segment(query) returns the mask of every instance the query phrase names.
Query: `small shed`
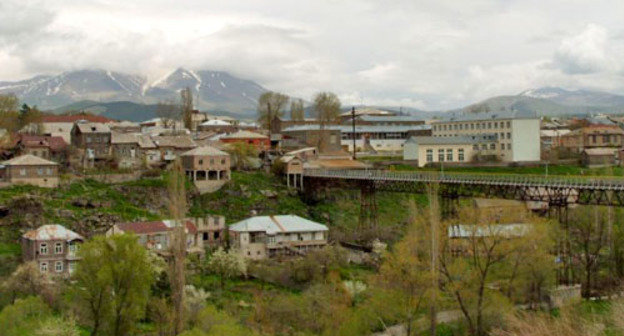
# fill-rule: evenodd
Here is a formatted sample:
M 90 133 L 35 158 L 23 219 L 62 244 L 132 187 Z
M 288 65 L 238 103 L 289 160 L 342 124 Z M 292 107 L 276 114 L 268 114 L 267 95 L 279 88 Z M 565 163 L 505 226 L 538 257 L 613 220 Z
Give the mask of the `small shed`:
M 616 164 L 616 156 L 617 148 L 600 147 L 598 148 L 590 148 L 584 149 L 581 155 L 581 160 L 583 165 L 587 167 L 601 167 L 612 166 Z

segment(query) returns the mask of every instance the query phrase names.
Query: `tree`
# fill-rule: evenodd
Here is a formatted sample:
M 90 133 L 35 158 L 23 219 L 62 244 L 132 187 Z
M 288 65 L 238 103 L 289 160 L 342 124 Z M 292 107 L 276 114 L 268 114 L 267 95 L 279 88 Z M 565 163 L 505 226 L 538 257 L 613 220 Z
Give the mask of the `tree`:
M 18 128 L 21 129 L 28 127 L 28 132 L 32 134 L 39 134 L 43 133 L 43 128 L 41 122 L 41 113 L 36 106 L 32 107 L 32 108 L 26 104 L 23 104 L 19 112 L 18 119 Z
M 242 170 L 246 168 L 250 165 L 252 158 L 258 158 L 258 153 L 256 147 L 251 144 L 249 144 L 242 142 L 236 142 L 228 145 L 225 150 L 229 153 L 232 160 L 237 170 Z
M 223 335 L 234 336 L 252 336 L 257 335 L 257 333 L 239 324 L 235 318 L 225 312 L 219 310 L 212 306 L 208 306 L 199 313 L 198 325 L 194 328 L 181 334 L 181 336 L 219 336 Z
M 34 333 L 35 336 L 79 336 L 80 332 L 77 327 L 74 319 L 67 319 L 59 317 L 51 317 L 44 321 Z
M 21 264 L 2 285 L 3 291 L 11 294 L 10 302 L 14 303 L 16 298 L 34 295 L 40 295 L 45 297 L 49 297 L 50 290 L 49 285 L 49 280 L 39 269 L 37 263 L 33 261 Z
M 187 87 L 180 91 L 181 99 L 181 113 L 183 120 L 184 125 L 188 130 L 193 130 L 193 100 L 191 88 Z
M 262 94 L 258 101 L 257 113 L 258 111 L 258 120 L 261 126 L 262 127 L 270 130 L 270 124 L 272 120 L 276 117 L 283 117 L 284 111 L 283 111 L 289 99 L 289 97 L 283 94 L 275 92 L 269 91 Z
M 31 296 L 26 298 L 17 300 L 11 305 L 4 307 L 0 313 L 0 322 L 1 332 L 3 336 L 18 336 L 31 334 L 40 327 L 41 322 L 50 317 L 51 317 L 51 309 L 39 297 Z
M 168 129 L 170 128 L 175 129 L 176 121 L 180 119 L 180 108 L 172 101 L 162 101 L 157 104 L 155 112 L 156 116 L 160 119 L 162 124 L 164 128 Z
M 75 286 L 73 286 L 72 302 L 85 318 L 85 322 L 90 324 L 91 330 L 91 335 L 99 335 L 104 333 L 116 336 L 127 335 L 131 333 L 137 321 L 144 316 L 146 306 L 149 296 L 150 287 L 154 280 L 153 271 L 146 250 L 138 242 L 136 236 L 123 234 L 107 237 L 97 236 L 90 241 L 83 244 L 79 252 L 81 260 L 74 274 Z
M 184 324 L 184 298 L 185 276 L 186 242 L 186 228 L 183 220 L 188 209 L 186 197 L 186 187 L 185 189 L 186 178 L 179 158 L 174 163 L 169 176 L 168 186 L 169 200 L 169 209 L 171 216 L 176 223 L 172 237 L 172 242 L 171 247 L 172 257 L 170 263 L 170 280 L 172 292 L 172 300 L 174 308 L 174 332 L 176 335 L 182 332 Z
M 19 130 L 18 111 L 18 103 L 19 101 L 16 96 L 12 94 L 6 95 L 0 95 L 0 128 L 3 128 L 10 132 L 13 132 Z
M 514 283 L 509 279 L 513 274 L 508 271 L 513 268 L 516 254 L 522 251 L 525 246 L 533 244 L 547 247 L 533 249 L 535 253 L 547 251 L 549 247 L 549 240 L 539 236 L 526 234 L 536 227 L 544 224 L 529 217 L 526 226 L 503 226 L 498 223 L 514 222 L 518 214 L 510 213 L 499 214 L 497 221 L 493 221 L 489 218 L 482 216 L 479 212 L 463 209 L 458 217 L 464 223 L 470 223 L 459 226 L 457 219 L 444 223 L 442 232 L 456 233 L 456 238 L 441 239 L 441 254 L 439 260 L 440 270 L 443 282 L 443 288 L 456 302 L 463 315 L 471 335 L 479 336 L 484 335 L 490 323 L 486 319 L 501 319 L 505 309 L 511 302 L 498 287 L 503 283 Z M 555 260 L 552 256 L 550 258 L 544 257 L 545 260 Z M 517 268 L 517 272 L 524 271 Z
M 570 216 L 569 229 L 571 252 L 575 260 L 580 261 L 580 271 L 583 276 L 582 283 L 582 293 L 585 298 L 591 296 L 593 280 L 598 270 L 601 256 L 603 251 L 607 246 L 607 229 L 609 222 L 609 217 L 606 209 L 596 206 L 585 206 L 574 209 Z
M 147 308 L 147 317 L 153 322 L 155 326 L 159 336 L 167 336 L 171 334 L 173 323 L 173 317 L 174 313 L 168 302 L 165 298 L 157 298 L 155 297 L 150 299 Z
M 235 277 L 241 276 L 245 276 L 247 272 L 247 265 L 245 259 L 240 254 L 233 250 L 227 252 L 220 247 L 210 256 L 206 265 L 207 271 L 218 276 L 220 280 L 220 285 L 223 290 L 225 284 L 225 280 Z
M 320 132 L 323 133 L 327 124 L 333 123 L 339 120 L 341 103 L 337 96 L 333 93 L 329 92 L 319 92 L 314 98 L 314 104 L 313 109 L 320 128 Z M 318 138 L 318 149 L 322 152 L 325 148 L 327 137 L 321 134 Z
M 304 103 L 302 99 L 294 99 L 291 101 L 290 110 L 290 119 L 296 121 L 303 121 L 304 119 Z

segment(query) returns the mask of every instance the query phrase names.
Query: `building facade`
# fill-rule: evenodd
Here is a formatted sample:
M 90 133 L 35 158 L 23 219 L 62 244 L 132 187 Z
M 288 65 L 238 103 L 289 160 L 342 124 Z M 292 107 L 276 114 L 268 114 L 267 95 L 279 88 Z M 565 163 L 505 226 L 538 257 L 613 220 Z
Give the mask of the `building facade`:
M 493 112 L 489 113 L 467 113 L 460 115 L 455 115 L 448 119 L 432 121 L 432 136 L 437 137 L 480 136 L 496 136 L 497 142 L 494 149 L 498 158 L 504 162 L 537 162 L 541 160 L 540 129 L 540 120 L 535 114 L 518 112 Z
M 59 164 L 33 155 L 29 154 L 17 157 L 10 160 L 0 163 L 0 180 L 12 184 L 26 184 L 49 188 L 53 188 L 59 186 Z
M 213 147 L 206 146 L 202 146 L 186 152 L 180 155 L 183 168 L 187 176 L 193 181 L 216 180 L 230 180 L 230 158 L 229 154 Z
M 615 125 L 606 125 L 591 125 L 587 127 L 580 128 L 561 136 L 561 146 L 579 153 L 585 149 L 606 147 L 617 148 L 622 148 L 624 144 L 624 130 Z
M 467 163 L 494 158 L 499 154 L 496 150 L 497 139 L 493 136 L 457 136 L 455 137 L 412 137 L 405 143 L 403 155 L 404 160 L 409 161 L 417 160 L 419 168 L 429 164 L 457 163 L 458 164 Z
M 85 158 L 89 160 L 96 160 L 107 159 L 110 157 L 111 135 L 110 129 L 107 124 L 97 123 L 78 122 L 74 124 L 71 133 L 71 145 L 84 151 Z
M 24 234 L 21 239 L 22 251 L 22 256 L 25 261 L 34 261 L 38 264 L 39 270 L 43 273 L 50 275 L 68 277 L 75 269 L 76 264 L 79 260 L 77 253 L 84 240 L 82 236 L 60 225 L 53 224 L 51 225 L 44 225 L 35 230 L 30 231 Z
M 262 134 L 249 131 L 240 131 L 223 136 L 219 140 L 222 142 L 227 144 L 232 143 L 244 143 L 252 145 L 259 151 L 264 151 L 270 149 L 270 141 L 268 136 Z
M 278 216 L 255 216 L 231 225 L 229 229 L 231 246 L 237 250 L 244 257 L 256 260 L 264 259 L 283 255 L 302 254 L 309 250 L 321 248 L 327 245 L 328 229 L 325 225 L 294 215 L 280 215 Z

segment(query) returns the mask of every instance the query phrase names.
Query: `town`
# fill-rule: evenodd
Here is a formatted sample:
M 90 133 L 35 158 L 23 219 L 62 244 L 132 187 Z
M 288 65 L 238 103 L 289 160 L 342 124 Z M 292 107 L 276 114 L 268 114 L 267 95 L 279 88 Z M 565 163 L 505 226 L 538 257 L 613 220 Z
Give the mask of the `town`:
M 500 1 L 297 2 L 234 0 L 222 3 L 196 1 L 85 1 L 31 2 L 8 0 L 0 5 L 0 336 L 518 336 L 533 335 L 599 336 L 624 335 L 624 83 L 622 4 L 607 0 L 561 4 Z

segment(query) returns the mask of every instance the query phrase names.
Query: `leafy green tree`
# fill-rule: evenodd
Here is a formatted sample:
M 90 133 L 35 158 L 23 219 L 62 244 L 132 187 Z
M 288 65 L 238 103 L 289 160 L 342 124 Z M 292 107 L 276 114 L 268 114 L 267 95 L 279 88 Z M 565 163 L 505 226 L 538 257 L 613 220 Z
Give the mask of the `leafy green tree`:
M 224 335 L 233 336 L 251 336 L 258 335 L 257 333 L 242 325 L 233 317 L 226 313 L 217 309 L 213 306 L 208 306 L 201 311 L 198 318 L 199 324 L 192 329 L 181 334 L 180 336 L 220 336 Z
M 144 317 L 146 305 L 150 295 L 150 287 L 154 280 L 154 276 L 147 252 L 138 242 L 136 236 L 123 234 L 106 237 L 99 236 L 82 245 L 79 255 L 82 259 L 77 268 L 73 279 L 77 282 L 73 288 L 72 302 L 83 316 L 91 328 L 91 335 L 108 335 L 121 336 L 131 334 L 137 321 Z
M 35 336 L 79 336 L 80 332 L 77 327 L 74 319 L 67 319 L 59 317 L 51 317 L 44 321 L 43 322 L 34 333 Z
M 49 279 L 40 271 L 36 262 L 28 262 L 20 265 L 5 281 L 2 286 L 3 292 L 10 294 L 10 303 L 14 303 L 17 298 L 35 295 L 49 296 L 47 295 L 51 291 Z
M 7 95 L 0 95 L 0 127 L 12 132 L 19 130 L 19 123 L 18 119 L 19 115 L 18 110 L 18 105 L 19 101 L 17 97 L 11 93 Z
M 32 335 L 41 325 L 43 321 L 51 317 L 51 309 L 39 297 L 32 296 L 22 299 L 18 299 L 11 305 L 5 307 L 0 313 L 0 333 L 4 336 L 13 336 Z
M 249 167 L 253 158 L 258 158 L 258 152 L 255 146 L 242 142 L 235 142 L 228 145 L 225 150 L 230 154 L 231 159 L 235 166 L 236 170 L 241 170 L 245 169 Z
M 224 288 L 225 280 L 235 277 L 247 275 L 247 265 L 245 259 L 238 253 L 234 250 L 226 251 L 220 247 L 209 257 L 206 265 L 207 271 L 218 276 L 220 280 L 220 285 L 222 289 Z
M 193 100 L 191 88 L 187 87 L 180 91 L 181 97 L 181 112 L 185 128 L 190 129 L 188 130 L 193 130 L 193 121 L 192 117 L 193 113 Z
M 270 129 L 270 123 L 274 117 L 283 117 L 285 107 L 289 99 L 289 96 L 276 92 L 269 91 L 262 94 L 258 101 L 257 113 L 258 111 L 258 120 L 261 126 L 266 129 Z
M 323 132 L 327 124 L 335 123 L 339 121 L 341 103 L 338 97 L 334 93 L 328 92 L 319 92 L 314 98 L 314 103 L 313 110 L 320 127 L 320 131 Z M 328 136 L 319 136 L 317 147 L 322 153 L 325 149 Z
M 304 119 L 304 103 L 302 99 L 294 99 L 291 101 L 290 110 L 290 116 L 291 120 L 299 121 L 303 121 Z

